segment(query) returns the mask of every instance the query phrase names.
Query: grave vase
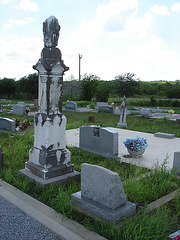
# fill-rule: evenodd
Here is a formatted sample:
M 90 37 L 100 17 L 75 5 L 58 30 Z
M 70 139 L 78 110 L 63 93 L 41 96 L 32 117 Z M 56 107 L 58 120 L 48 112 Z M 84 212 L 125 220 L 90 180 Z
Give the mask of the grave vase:
M 138 151 L 132 151 L 131 149 L 127 148 L 127 150 L 131 157 L 136 158 L 138 158 L 142 156 L 145 151 L 145 149 Z

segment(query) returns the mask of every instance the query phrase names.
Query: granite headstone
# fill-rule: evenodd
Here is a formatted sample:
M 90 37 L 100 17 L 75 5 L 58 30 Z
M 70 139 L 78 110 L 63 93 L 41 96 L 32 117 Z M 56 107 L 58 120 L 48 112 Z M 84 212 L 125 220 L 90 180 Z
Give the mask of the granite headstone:
M 74 205 L 84 211 L 93 214 L 93 215 L 109 221 L 113 221 L 117 222 L 121 221 L 135 213 L 136 208 L 136 204 L 127 201 L 126 195 L 124 191 L 123 186 L 121 182 L 120 177 L 118 174 L 100 166 L 83 163 L 81 166 L 81 191 L 75 193 L 71 195 L 71 200 Z

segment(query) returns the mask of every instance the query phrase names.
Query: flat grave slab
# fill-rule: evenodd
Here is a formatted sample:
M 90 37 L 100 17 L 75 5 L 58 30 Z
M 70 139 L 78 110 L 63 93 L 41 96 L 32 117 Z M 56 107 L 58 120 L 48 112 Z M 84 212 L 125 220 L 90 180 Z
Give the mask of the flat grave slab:
M 175 134 L 164 133 L 162 132 L 156 132 L 158 133 L 154 133 L 154 137 L 158 137 L 170 139 L 175 138 Z

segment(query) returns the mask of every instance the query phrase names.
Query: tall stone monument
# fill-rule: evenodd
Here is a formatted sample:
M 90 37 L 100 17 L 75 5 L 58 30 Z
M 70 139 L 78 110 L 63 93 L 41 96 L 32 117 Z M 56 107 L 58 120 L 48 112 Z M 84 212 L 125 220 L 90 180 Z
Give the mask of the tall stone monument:
M 39 110 L 34 119 L 34 135 L 35 133 L 34 145 L 29 152 L 29 161 L 25 163 L 25 169 L 19 171 L 35 181 L 37 181 L 41 186 L 46 186 L 52 183 L 65 184 L 72 179 L 76 179 L 80 178 L 80 173 L 75 171 L 74 170 L 74 166 L 71 162 L 71 153 L 66 147 L 66 139 L 65 135 L 66 127 L 66 118 L 62 113 L 62 89 L 64 72 L 68 70 L 61 57 L 61 51 L 57 48 L 60 28 L 58 21 L 53 15 L 43 22 L 44 46 L 41 53 L 41 57 L 37 63 L 33 68 L 38 71 L 39 81 Z
M 117 123 L 117 127 L 127 127 L 126 119 L 127 109 L 126 98 L 124 95 L 123 102 L 121 103 L 120 110 L 120 119 L 118 125 Z

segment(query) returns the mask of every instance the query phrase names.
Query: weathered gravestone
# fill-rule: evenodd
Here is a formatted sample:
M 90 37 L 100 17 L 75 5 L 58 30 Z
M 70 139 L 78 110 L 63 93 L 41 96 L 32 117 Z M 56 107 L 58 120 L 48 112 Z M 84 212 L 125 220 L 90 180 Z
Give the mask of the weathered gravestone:
M 105 220 L 118 222 L 130 216 L 135 212 L 136 208 L 136 204 L 127 201 L 126 195 L 123 188 L 120 178 L 118 174 L 100 166 L 92 165 L 84 163 L 81 166 L 81 191 L 75 193 L 71 195 L 71 200 L 74 205 L 84 211 L 92 214 L 98 217 L 105 219 Z
M 0 102 L 6 102 L 6 99 L 0 99 Z
M 38 99 L 34 99 L 34 107 L 38 108 L 39 104 L 38 103 Z
M 25 108 L 25 102 L 18 102 L 18 105 L 24 106 Z
M 140 116 L 145 118 L 149 118 L 151 115 L 151 111 L 147 109 L 141 109 L 140 112 Z
M 70 102 L 66 102 L 65 105 L 65 110 L 72 111 L 77 111 L 77 104 L 75 102 L 69 101 Z
M 81 173 L 74 171 L 74 166 L 71 162 L 71 153 L 66 147 L 66 139 L 65 135 L 66 127 L 66 118 L 62 113 L 62 94 L 63 78 L 64 72 L 68 70 L 62 59 L 60 50 L 56 47 L 58 42 L 60 26 L 57 19 L 53 16 L 51 16 L 43 22 L 44 44 L 41 54 L 41 58 L 34 67 L 38 72 L 39 80 L 39 110 L 34 119 L 34 132 L 35 134 L 34 145 L 29 152 L 29 161 L 25 163 L 25 169 L 19 171 L 20 174 L 24 174 L 31 179 L 36 181 L 40 186 L 46 187 L 53 183 L 62 185 L 66 184 L 72 180 L 79 179 Z
M 16 128 L 15 130 L 16 125 L 15 127 L 15 121 L 8 118 L 1 118 L 0 116 L 0 131 L 10 131 L 15 132 Z
M 3 169 L 4 158 L 4 154 L 1 146 L 0 147 L 0 170 Z
M 15 104 L 14 103 L 13 108 L 10 112 L 12 114 L 23 115 L 27 114 L 25 112 L 25 106 L 17 104 Z
M 173 168 L 177 168 L 177 171 L 180 176 L 180 151 L 176 151 L 178 152 L 174 152 L 173 166 Z
M 79 140 L 79 146 L 75 146 L 77 147 L 95 154 L 98 154 L 104 156 L 104 157 L 113 159 L 114 158 L 118 158 L 118 133 L 114 131 L 107 128 L 100 127 L 94 126 L 83 126 L 85 127 L 80 127 Z
M 102 106 L 108 106 L 108 103 L 104 102 L 97 102 L 96 105 L 97 103 L 97 107 Z
M 3 112 L 3 105 L 0 105 L 0 112 Z
M 112 106 L 106 105 L 108 106 L 104 105 L 104 107 L 102 104 L 100 107 L 99 105 L 99 109 L 100 113 L 102 111 L 104 111 L 108 113 L 113 113 L 114 111 L 114 107 Z
M 127 109 L 126 101 L 126 97 L 124 95 L 123 101 L 120 107 L 120 119 L 118 125 L 117 123 L 117 127 L 127 127 L 126 119 Z

